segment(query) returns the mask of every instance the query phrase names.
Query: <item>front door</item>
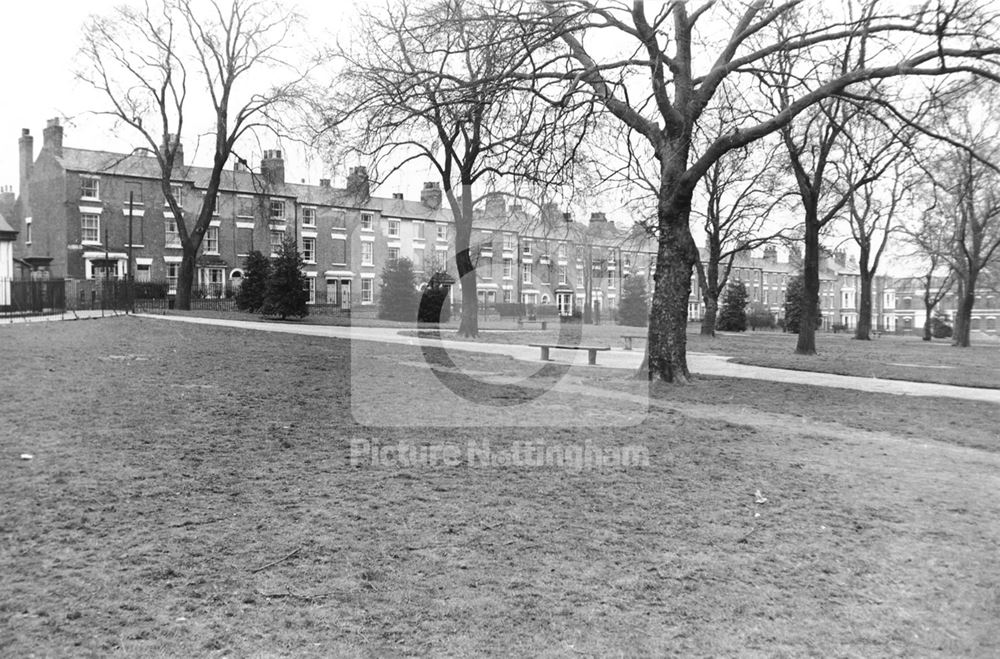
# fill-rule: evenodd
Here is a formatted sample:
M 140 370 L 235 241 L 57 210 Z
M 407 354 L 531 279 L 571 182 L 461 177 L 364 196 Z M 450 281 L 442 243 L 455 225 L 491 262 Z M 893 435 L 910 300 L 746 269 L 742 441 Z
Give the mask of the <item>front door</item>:
M 351 280 L 346 279 L 341 281 L 340 290 L 340 308 L 343 310 L 349 310 L 351 306 Z
M 329 305 L 335 305 L 339 304 L 339 300 L 338 296 L 339 290 L 339 280 L 331 279 L 326 279 L 326 303 Z

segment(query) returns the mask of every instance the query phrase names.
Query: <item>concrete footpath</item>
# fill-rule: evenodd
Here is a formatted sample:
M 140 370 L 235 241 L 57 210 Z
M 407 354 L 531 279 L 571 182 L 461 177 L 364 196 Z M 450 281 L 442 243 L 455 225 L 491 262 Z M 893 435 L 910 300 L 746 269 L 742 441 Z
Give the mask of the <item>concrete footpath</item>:
M 28 324 L 44 322 L 98 319 L 107 317 L 126 316 L 125 312 L 113 310 L 99 310 L 69 310 L 56 314 L 35 315 L 21 316 L 12 316 L 0 318 L 0 325 L 17 324 Z
M 1000 405 L 1000 390 L 896 380 L 891 380 L 742 365 L 731 362 L 728 357 L 712 354 L 688 352 L 688 366 L 692 373 L 700 374 L 847 389 L 887 394 L 952 398 L 987 402 Z M 404 335 L 396 328 L 305 325 L 204 318 L 196 317 L 135 314 L 142 318 L 282 333 L 417 346 L 431 341 L 413 336 Z M 552 351 L 552 356 L 556 361 L 594 368 L 638 369 L 643 356 L 642 351 L 629 351 L 613 348 L 608 351 L 599 353 L 597 367 L 586 366 L 586 351 Z M 536 362 L 540 361 L 540 350 L 526 345 L 442 340 L 433 343 L 449 350 L 504 355 L 523 361 Z

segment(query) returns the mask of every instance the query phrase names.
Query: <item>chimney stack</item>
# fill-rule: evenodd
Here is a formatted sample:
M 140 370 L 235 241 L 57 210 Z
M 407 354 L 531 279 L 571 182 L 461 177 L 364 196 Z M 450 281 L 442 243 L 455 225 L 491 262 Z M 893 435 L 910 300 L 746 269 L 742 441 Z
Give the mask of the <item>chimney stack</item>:
M 172 133 L 168 133 L 161 147 L 161 151 L 165 157 L 167 153 L 174 145 L 176 142 L 176 151 L 174 157 L 173 168 L 176 169 L 184 166 L 184 152 L 182 143 L 179 142 L 177 134 Z
M 323 178 L 319 179 L 319 186 L 322 188 L 330 188 L 331 186 L 331 179 L 327 178 Z
M 835 261 L 838 265 L 842 267 L 846 265 L 846 252 L 843 250 L 836 250 L 833 255 Z
M 592 225 L 607 222 L 606 216 L 604 212 L 591 212 L 589 223 Z
M 430 182 L 425 182 L 421 194 L 421 202 L 429 208 L 435 209 L 440 207 L 442 202 L 442 193 L 439 182 L 432 181 Z
M 267 183 L 271 185 L 282 185 L 285 181 L 285 174 L 284 163 L 281 150 L 274 149 L 264 151 L 263 158 L 260 164 L 260 173 Z
M 494 216 L 503 216 L 506 212 L 506 202 L 503 196 L 498 194 L 494 194 L 487 197 L 485 205 L 487 214 Z
M 47 125 L 43 132 L 43 148 L 49 150 L 57 157 L 63 156 L 63 128 L 60 124 L 59 118 L 57 117 L 47 121 Z
M 396 192 L 392 194 L 392 198 L 396 200 L 403 200 L 403 193 L 397 192 Z
M 776 263 L 777 261 L 777 249 L 774 245 L 769 245 L 764 248 L 763 258 L 765 262 Z
M 563 212 L 562 215 L 564 222 L 568 223 L 572 223 L 573 221 L 573 216 L 571 212 Z
M 30 134 L 30 130 L 25 127 L 19 140 L 19 194 L 24 198 L 27 194 L 29 181 L 31 177 L 33 169 L 33 138 Z
M 366 200 L 370 198 L 370 183 L 366 167 L 362 166 L 357 166 L 350 169 L 347 179 L 347 192 L 357 199 Z

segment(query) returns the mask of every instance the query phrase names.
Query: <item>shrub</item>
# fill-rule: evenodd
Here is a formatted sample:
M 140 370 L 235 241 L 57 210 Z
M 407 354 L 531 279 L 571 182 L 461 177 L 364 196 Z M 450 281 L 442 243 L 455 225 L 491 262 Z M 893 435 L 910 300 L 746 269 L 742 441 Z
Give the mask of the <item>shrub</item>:
M 420 297 L 418 312 L 418 322 L 434 323 L 447 322 L 451 315 L 451 306 L 448 302 L 448 296 L 453 279 L 445 273 L 434 273 Z
M 935 316 L 931 322 L 931 333 L 934 338 L 950 338 L 953 334 L 953 327 L 947 323 L 947 317 Z
M 738 281 L 728 285 L 725 290 L 723 301 L 716 323 L 716 328 L 721 331 L 732 331 L 741 332 L 747 330 L 747 320 L 746 307 L 748 296 L 745 285 Z
M 236 304 L 238 309 L 253 313 L 259 311 L 263 305 L 267 287 L 267 283 L 271 275 L 272 262 L 259 251 L 254 250 L 246 258 L 244 262 L 244 277 L 236 297 Z
M 798 333 L 800 328 L 804 294 L 804 287 L 803 276 L 800 274 L 791 280 L 788 285 L 784 304 L 785 312 L 785 329 L 789 332 Z M 818 329 L 822 324 L 822 315 L 817 308 L 816 316 L 814 320 L 814 329 Z
M 381 274 L 379 309 L 378 317 L 382 319 L 402 321 L 413 321 L 417 316 L 418 307 L 420 300 L 415 284 L 415 275 L 410 259 L 400 258 L 386 263 Z
M 618 319 L 620 324 L 628 326 L 643 327 L 647 326 L 649 316 L 647 287 L 645 278 L 637 276 L 628 276 L 623 283 L 622 299 L 618 311 Z

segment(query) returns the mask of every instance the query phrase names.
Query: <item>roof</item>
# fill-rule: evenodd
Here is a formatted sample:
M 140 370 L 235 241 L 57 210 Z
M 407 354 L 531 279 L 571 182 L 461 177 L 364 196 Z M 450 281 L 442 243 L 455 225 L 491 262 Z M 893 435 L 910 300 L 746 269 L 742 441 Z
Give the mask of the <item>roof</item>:
M 245 170 L 236 171 L 228 169 L 222 171 L 220 190 L 233 193 L 264 194 L 296 198 L 299 203 L 345 207 L 355 207 L 381 211 L 386 216 L 445 221 L 450 217 L 447 208 L 430 208 L 419 201 L 374 197 L 365 200 L 357 198 L 344 189 L 298 183 L 268 184 L 260 174 Z M 57 162 L 67 171 L 90 173 L 103 173 L 118 176 L 158 180 L 162 177 L 159 162 L 154 156 L 136 153 L 132 154 L 64 147 L 61 156 L 56 157 Z M 212 168 L 190 165 L 177 167 L 171 178 L 176 181 L 186 181 L 201 189 L 207 188 L 212 172 Z
M 0 238 L 11 240 L 16 239 L 18 232 L 8 222 L 4 215 L 0 212 Z

